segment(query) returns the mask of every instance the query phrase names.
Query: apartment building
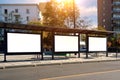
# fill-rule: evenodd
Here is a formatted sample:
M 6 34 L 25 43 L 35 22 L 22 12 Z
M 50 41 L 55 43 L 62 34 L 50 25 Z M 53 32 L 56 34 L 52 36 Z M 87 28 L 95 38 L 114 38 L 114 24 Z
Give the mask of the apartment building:
M 98 26 L 100 26 L 104 27 L 108 30 L 113 31 L 120 31 L 120 0 L 99 0 L 97 1 L 98 3 Z
M 0 22 L 15 23 L 27 24 L 30 20 L 31 21 L 40 20 L 40 16 L 41 18 L 40 13 L 41 13 L 39 7 L 39 5 L 37 4 L 0 4 Z

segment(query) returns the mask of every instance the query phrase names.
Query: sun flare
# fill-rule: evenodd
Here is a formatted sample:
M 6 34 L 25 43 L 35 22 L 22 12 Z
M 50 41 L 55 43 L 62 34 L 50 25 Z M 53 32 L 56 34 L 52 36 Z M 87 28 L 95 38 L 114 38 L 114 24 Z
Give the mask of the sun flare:
M 71 2 L 75 1 L 75 3 L 83 3 L 83 0 L 55 0 L 58 2 Z

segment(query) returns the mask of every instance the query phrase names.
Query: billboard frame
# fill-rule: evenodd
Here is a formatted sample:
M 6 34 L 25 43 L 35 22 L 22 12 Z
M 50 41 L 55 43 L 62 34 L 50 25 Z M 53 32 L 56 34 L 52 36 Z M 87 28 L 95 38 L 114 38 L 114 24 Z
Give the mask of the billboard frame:
M 88 36 L 88 34 L 86 34 L 87 38 L 86 45 L 86 50 L 87 48 L 86 53 L 86 58 L 88 58 L 88 53 L 94 53 L 105 52 L 106 53 L 106 57 L 108 57 L 108 52 L 107 47 L 108 49 L 107 43 L 108 37 L 104 36 Z M 96 37 L 100 38 L 98 37 L 102 38 L 106 38 L 106 51 L 89 51 L 89 37 Z
M 45 59 L 43 57 L 43 45 L 42 41 L 43 43 L 42 35 L 43 37 L 43 32 L 39 33 L 25 32 L 10 32 L 5 30 L 4 34 L 5 32 L 5 42 L 4 47 L 5 45 L 4 56 L 4 61 L 7 61 L 6 58 L 7 55 L 32 55 L 36 54 L 37 55 L 41 55 L 41 60 Z M 28 34 L 39 35 L 40 37 L 41 42 L 40 40 L 41 43 L 40 44 L 40 52 L 33 52 L 35 51 L 31 52 L 8 52 L 8 40 L 7 42 L 8 38 L 7 34 L 8 34 L 9 33 L 13 33 L 24 34 Z
M 53 48 L 52 53 L 53 51 L 52 59 L 54 59 L 54 55 L 57 54 L 62 54 L 63 53 L 68 54 L 66 53 L 70 54 L 74 54 L 72 53 L 78 54 L 78 58 L 80 58 L 80 47 L 79 42 L 80 44 L 80 38 L 79 34 L 77 35 L 71 35 L 67 34 L 69 35 L 56 34 L 53 33 Z M 72 37 L 76 36 L 78 39 L 78 43 L 77 41 L 78 45 L 78 51 L 60 51 L 56 52 L 55 49 L 55 36 L 74 36 Z
M 87 48 L 89 53 L 94 52 L 107 52 L 107 37 L 99 36 L 88 36 L 87 39 L 88 43 L 87 41 L 88 45 L 88 47 Z M 106 38 L 106 51 L 100 51 L 102 50 L 98 51 L 89 51 L 89 39 L 90 37 L 101 38 Z

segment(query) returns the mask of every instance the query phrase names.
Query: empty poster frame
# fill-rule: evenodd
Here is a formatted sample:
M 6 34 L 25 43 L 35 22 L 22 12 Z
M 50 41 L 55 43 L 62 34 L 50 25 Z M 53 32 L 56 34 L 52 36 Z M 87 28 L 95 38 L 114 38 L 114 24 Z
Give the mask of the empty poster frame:
M 106 52 L 107 50 L 107 37 L 88 37 L 88 51 L 91 52 Z
M 41 48 L 42 50 L 41 46 L 42 48 L 41 43 L 41 34 L 35 34 L 21 33 L 7 33 L 7 54 L 11 54 L 9 53 L 16 54 L 20 54 L 18 53 L 22 54 L 20 53 L 26 54 L 27 53 L 28 54 L 35 53 L 39 54 L 37 53 L 41 53 Z
M 60 53 L 65 52 L 71 53 L 74 52 L 79 52 L 79 37 L 77 36 L 67 35 L 69 36 L 65 35 L 67 36 L 61 35 L 54 35 L 54 49 L 55 53 L 59 53 L 62 52 Z

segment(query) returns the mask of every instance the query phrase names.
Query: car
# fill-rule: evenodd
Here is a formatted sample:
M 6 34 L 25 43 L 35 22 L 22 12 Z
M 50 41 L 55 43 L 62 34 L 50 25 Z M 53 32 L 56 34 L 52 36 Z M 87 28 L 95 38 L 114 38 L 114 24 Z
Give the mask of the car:
M 86 52 L 86 48 L 80 48 L 80 52 Z

